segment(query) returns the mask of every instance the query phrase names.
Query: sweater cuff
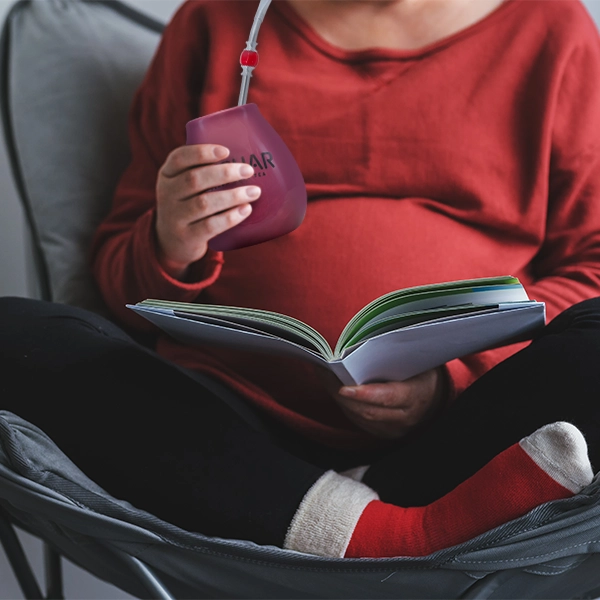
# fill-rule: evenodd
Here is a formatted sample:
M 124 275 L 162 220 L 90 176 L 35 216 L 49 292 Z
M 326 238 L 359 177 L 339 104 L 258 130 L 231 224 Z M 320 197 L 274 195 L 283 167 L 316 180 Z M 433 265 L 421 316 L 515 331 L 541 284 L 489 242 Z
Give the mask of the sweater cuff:
M 133 234 L 133 264 L 137 264 L 136 273 L 141 290 L 152 290 L 151 295 L 156 298 L 166 300 L 173 300 L 185 302 L 194 300 L 202 290 L 209 286 L 218 279 L 224 262 L 223 253 L 215 251 L 209 249 L 207 253 L 203 258 L 192 265 L 189 273 L 193 277 L 192 281 L 181 281 L 174 278 L 165 271 L 158 260 L 154 226 L 154 210 L 150 210 L 137 221 Z
M 448 405 L 451 405 L 459 395 L 475 381 L 477 377 L 467 365 L 461 359 L 455 359 L 448 362 L 445 366 L 448 375 L 447 379 L 448 385 L 446 398 Z

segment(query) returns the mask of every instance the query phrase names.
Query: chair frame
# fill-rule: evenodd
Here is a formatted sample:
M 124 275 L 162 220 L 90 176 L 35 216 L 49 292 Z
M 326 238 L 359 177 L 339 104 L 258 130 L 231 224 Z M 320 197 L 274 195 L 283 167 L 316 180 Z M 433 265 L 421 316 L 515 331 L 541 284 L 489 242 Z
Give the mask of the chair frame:
M 62 555 L 50 544 L 42 539 L 44 561 L 44 570 L 46 589 L 46 594 L 42 592 L 27 556 L 17 535 L 15 525 L 4 510 L 0 506 L 0 544 L 4 550 L 17 581 L 26 600 L 37 600 L 44 599 L 65 600 L 62 570 Z M 132 573 L 149 593 L 151 598 L 156 598 L 162 600 L 176 600 L 148 565 L 136 558 L 123 552 L 112 549 L 114 556 L 120 559 L 124 567 Z
M 52 300 L 52 294 L 47 266 L 40 242 L 39 236 L 31 208 L 31 203 L 20 164 L 11 115 L 10 89 L 10 58 L 11 24 L 16 15 L 33 0 L 17 0 L 10 9 L 5 19 L 0 36 L 0 114 L 9 164 L 19 200 L 23 209 L 32 246 L 34 265 L 39 283 L 39 294 L 42 300 Z M 62 568 L 62 555 L 50 544 L 42 539 L 44 559 L 45 593 L 43 593 L 17 534 L 16 525 L 0 506 L 0 544 L 6 553 L 9 563 L 24 596 L 28 600 L 33 600 L 51 598 L 60 600 L 64 599 L 64 586 Z M 162 600 L 175 600 L 172 595 L 149 567 L 135 557 L 113 550 L 114 554 L 120 559 L 124 569 L 128 569 L 138 580 L 151 598 L 158 598 Z M 102 4 L 119 13 L 135 23 L 161 34 L 164 29 L 165 24 L 118 0 L 84 0 Z

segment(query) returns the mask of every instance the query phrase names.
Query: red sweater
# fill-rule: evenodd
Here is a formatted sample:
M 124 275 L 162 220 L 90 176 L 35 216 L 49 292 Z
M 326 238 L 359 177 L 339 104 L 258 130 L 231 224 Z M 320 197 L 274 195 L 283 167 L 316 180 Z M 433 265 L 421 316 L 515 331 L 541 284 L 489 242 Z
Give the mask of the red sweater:
M 322 332 L 332 346 L 349 318 L 368 301 L 393 289 L 448 280 L 510 274 L 519 277 L 533 299 L 545 301 L 550 319 L 572 304 L 600 293 L 600 50 L 598 32 L 579 0 L 508 0 L 489 16 L 461 32 L 417 51 L 387 50 L 344 51 L 326 42 L 283 1 L 273 1 L 259 33 L 260 62 L 251 81 L 249 97 L 282 137 L 298 161 L 307 185 L 309 205 L 305 221 L 295 232 L 267 243 L 223 254 L 211 252 L 193 268 L 194 281 L 186 284 L 168 277 L 157 262 L 153 229 L 156 172 L 172 149 L 185 143 L 185 124 L 189 119 L 236 105 L 240 86 L 239 55 L 248 37 L 258 2 L 197 0 L 183 4 L 168 26 L 156 55 L 134 101 L 130 123 L 132 160 L 115 194 L 113 209 L 100 227 L 93 246 L 93 270 L 107 303 L 126 328 L 141 329 L 149 326 L 124 306 L 150 297 L 263 308 L 293 315 Z M 268 412 L 315 439 L 339 446 L 356 445 L 369 438 L 348 422 L 325 391 L 313 368 L 291 360 L 206 348 L 190 348 L 160 336 L 157 350 L 182 365 L 219 375 Z M 512 346 L 453 361 L 447 365 L 454 396 L 518 347 Z

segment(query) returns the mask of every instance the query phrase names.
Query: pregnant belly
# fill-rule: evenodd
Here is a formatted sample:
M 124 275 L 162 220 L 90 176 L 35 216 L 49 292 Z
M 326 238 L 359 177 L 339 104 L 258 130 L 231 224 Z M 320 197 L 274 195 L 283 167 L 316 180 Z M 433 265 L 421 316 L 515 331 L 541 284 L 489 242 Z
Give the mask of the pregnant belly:
M 278 239 L 254 246 L 225 253 L 225 263 L 219 280 L 203 293 L 201 302 L 266 309 L 294 316 L 318 330 L 333 347 L 348 320 L 368 302 L 389 291 L 410 286 L 455 279 L 504 274 L 497 263 L 500 255 L 492 242 L 477 231 L 430 209 L 426 202 L 416 199 L 392 200 L 388 199 L 359 198 L 314 201 L 310 203 L 305 220 L 297 230 Z

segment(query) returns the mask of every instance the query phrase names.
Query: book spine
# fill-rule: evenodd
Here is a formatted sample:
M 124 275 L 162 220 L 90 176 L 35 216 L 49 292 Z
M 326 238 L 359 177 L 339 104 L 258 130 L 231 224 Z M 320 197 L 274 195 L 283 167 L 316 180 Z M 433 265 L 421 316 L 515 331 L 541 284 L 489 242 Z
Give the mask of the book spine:
M 357 385 L 356 380 L 352 377 L 344 364 L 340 361 L 333 361 L 328 363 L 329 369 L 336 375 L 343 385 Z

